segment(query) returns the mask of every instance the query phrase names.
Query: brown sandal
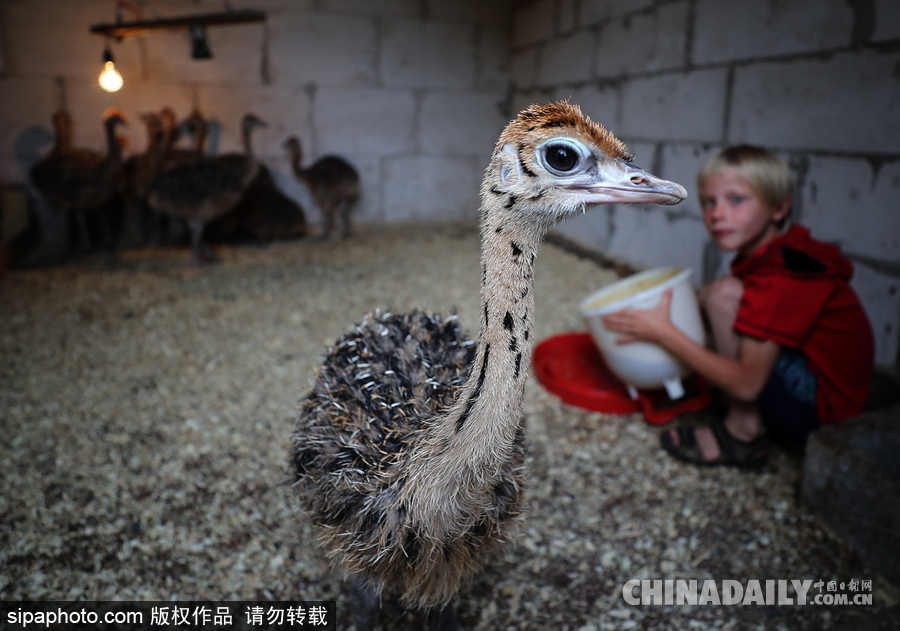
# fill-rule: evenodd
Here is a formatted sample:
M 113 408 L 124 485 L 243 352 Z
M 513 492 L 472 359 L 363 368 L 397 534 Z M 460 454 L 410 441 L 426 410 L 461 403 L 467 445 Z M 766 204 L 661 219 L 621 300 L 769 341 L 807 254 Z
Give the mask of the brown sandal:
M 676 445 L 667 431 L 660 435 L 660 443 L 664 450 L 681 461 L 699 466 L 730 466 L 749 469 L 762 467 L 767 461 L 769 445 L 768 435 L 764 434 L 751 441 L 743 441 L 730 434 L 726 428 L 723 419 L 711 423 L 710 428 L 720 448 L 720 455 L 714 460 L 705 460 L 696 439 L 695 428 L 683 426 L 676 428 L 679 441 Z

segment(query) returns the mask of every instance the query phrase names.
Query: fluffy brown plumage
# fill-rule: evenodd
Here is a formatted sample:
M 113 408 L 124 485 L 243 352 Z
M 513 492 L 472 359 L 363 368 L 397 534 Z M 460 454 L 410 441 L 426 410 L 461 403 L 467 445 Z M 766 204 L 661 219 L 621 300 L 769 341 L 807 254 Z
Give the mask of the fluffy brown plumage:
M 534 305 L 533 286 L 535 258 L 545 233 L 557 222 L 599 203 L 677 203 L 687 195 L 682 187 L 646 173 L 632 165 L 625 147 L 601 126 L 586 119 L 575 105 L 564 102 L 526 108 L 502 133 L 485 174 L 481 192 L 482 316 L 480 335 L 474 348 L 460 333 L 454 321 L 418 313 L 369 317 L 355 332 L 341 339 L 331 350 L 310 393 L 302 401 L 293 444 L 294 487 L 320 529 L 323 544 L 351 575 L 377 591 L 396 590 L 406 605 L 426 609 L 446 606 L 460 587 L 501 548 L 514 529 L 520 506 L 524 391 L 533 343 Z
M 112 240 L 112 227 L 106 206 L 114 197 L 122 163 L 121 143 L 116 134 L 117 127 L 127 121 L 122 111 L 111 108 L 105 112 L 103 121 L 106 143 L 106 153 L 73 146 L 73 128 L 71 118 L 63 109 L 54 114 L 53 123 L 57 140 L 50 154 L 36 163 L 30 171 L 30 178 L 34 186 L 49 203 L 59 211 L 72 214 L 78 223 L 80 246 L 87 247 L 94 245 L 88 225 L 88 214 L 97 214 L 97 223 L 108 246 Z
M 254 129 L 267 124 L 253 114 L 244 115 L 242 123 L 244 154 L 239 164 L 231 165 L 217 159 L 204 157 L 166 169 L 149 184 L 148 203 L 154 210 L 185 219 L 190 227 L 192 235 L 192 258 L 195 264 L 202 264 L 214 260 L 214 255 L 208 248 L 203 238 L 204 229 L 210 221 L 232 210 L 240 201 L 247 187 L 258 174 L 259 164 L 252 150 L 251 135 Z
M 291 162 L 292 169 L 296 178 L 308 187 L 311 195 L 322 213 L 323 227 L 322 238 L 328 238 L 338 218 L 342 219 L 343 237 L 351 236 L 351 213 L 360 196 L 360 181 L 358 172 L 354 167 L 342 158 L 335 156 L 324 156 L 305 169 L 302 165 L 303 158 L 301 142 L 295 137 L 290 137 L 285 143 Z

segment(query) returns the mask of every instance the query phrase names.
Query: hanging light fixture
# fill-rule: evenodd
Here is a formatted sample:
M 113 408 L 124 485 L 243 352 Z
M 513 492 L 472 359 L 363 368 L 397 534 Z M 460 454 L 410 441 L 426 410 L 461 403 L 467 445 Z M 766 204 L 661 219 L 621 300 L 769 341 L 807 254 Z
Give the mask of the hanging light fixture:
M 114 63 L 112 54 L 108 43 L 104 49 L 103 58 L 104 66 L 102 71 L 99 76 L 99 84 L 101 88 L 108 92 L 115 92 L 122 88 L 124 82 L 121 74 L 116 69 Z
M 201 59 L 208 59 L 212 58 L 212 54 L 208 44 L 205 25 L 201 23 L 192 24 L 188 27 L 191 43 L 191 57 L 196 60 Z

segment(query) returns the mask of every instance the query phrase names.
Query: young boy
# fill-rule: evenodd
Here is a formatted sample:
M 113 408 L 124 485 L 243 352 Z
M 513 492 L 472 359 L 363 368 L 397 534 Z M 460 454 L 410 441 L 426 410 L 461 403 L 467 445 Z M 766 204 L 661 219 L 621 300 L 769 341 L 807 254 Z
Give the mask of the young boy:
M 737 252 L 731 266 L 732 275 L 718 279 L 700 291 L 700 303 L 709 325 L 716 352 L 696 343 L 671 324 L 669 317 L 669 294 L 652 310 L 624 310 L 604 317 L 604 326 L 623 334 L 621 344 L 641 340 L 658 343 L 724 392 L 726 414 L 709 427 L 681 427 L 661 434 L 662 448 L 681 460 L 700 465 L 758 466 L 766 461 L 770 431 L 800 444 L 823 423 L 838 423 L 863 411 L 868 394 L 874 363 L 874 342 L 870 323 L 850 284 L 852 265 L 834 246 L 812 239 L 806 227 L 786 225 L 792 202 L 792 180 L 789 168 L 775 153 L 757 147 L 742 145 L 723 149 L 703 166 L 698 175 L 698 187 L 705 226 L 720 249 Z

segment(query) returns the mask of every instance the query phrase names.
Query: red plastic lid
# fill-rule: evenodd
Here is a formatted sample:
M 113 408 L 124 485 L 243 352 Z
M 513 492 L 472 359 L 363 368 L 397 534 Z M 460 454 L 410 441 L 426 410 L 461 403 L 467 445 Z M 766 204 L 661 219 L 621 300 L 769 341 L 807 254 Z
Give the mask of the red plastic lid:
M 638 400 L 631 399 L 623 382 L 610 371 L 589 333 L 580 332 L 557 335 L 538 344 L 534 350 L 532 361 L 537 378 L 544 387 L 567 403 L 589 410 L 611 414 L 629 414 L 641 412 L 651 424 L 664 424 L 682 413 L 697 411 L 707 406 L 711 400 L 711 391 L 707 383 L 698 377 L 693 380 L 694 391 L 678 401 L 670 401 L 663 389 L 638 391 Z
M 551 337 L 538 344 L 534 350 L 532 361 L 537 378 L 544 387 L 567 403 L 594 411 L 615 414 L 629 414 L 641 411 L 640 403 L 630 398 L 624 385 L 608 368 L 588 333 L 569 333 Z

